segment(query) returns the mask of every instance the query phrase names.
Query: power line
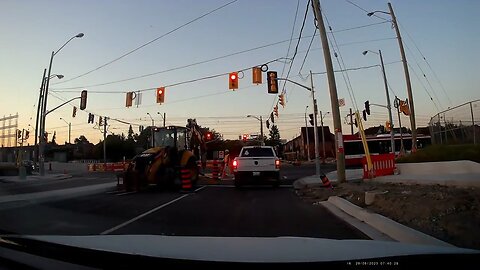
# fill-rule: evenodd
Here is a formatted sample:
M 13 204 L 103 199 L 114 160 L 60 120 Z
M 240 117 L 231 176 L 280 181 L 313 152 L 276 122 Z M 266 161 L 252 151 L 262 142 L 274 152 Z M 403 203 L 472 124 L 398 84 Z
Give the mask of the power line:
M 288 58 L 288 56 L 290 53 L 291 44 L 293 39 L 294 32 L 297 19 L 298 13 L 299 8 L 300 0 L 297 0 L 296 10 L 295 13 L 292 29 L 291 33 L 290 40 L 287 51 L 286 58 Z M 281 77 L 283 77 L 286 65 L 288 64 L 285 62 L 282 68 Z
M 433 99 L 432 97 L 425 86 L 422 82 L 420 78 L 417 73 L 409 63 L 407 61 L 407 64 L 413 72 L 414 74 L 417 78 L 420 84 L 427 94 L 434 105 L 436 107 L 437 111 L 441 111 L 434 100 Z
M 356 7 L 362 10 L 363 11 L 368 14 L 369 12 L 369 11 L 352 2 L 349 0 L 347 0 L 345 1 Z M 385 21 L 389 21 L 389 20 L 375 14 L 372 15 L 375 17 L 376 17 Z
M 337 33 L 347 31 L 359 29 L 369 27 L 378 25 L 387 23 L 390 21 L 382 21 L 384 22 L 380 22 L 368 24 L 354 27 L 347 28 L 333 31 L 329 31 L 328 33 Z
M 443 91 L 449 102 L 450 106 L 453 106 L 453 104 L 445 88 L 433 69 L 430 64 L 427 60 L 423 53 L 422 53 L 414 40 L 407 30 L 402 26 L 397 18 L 397 23 L 399 24 L 402 29 L 402 31 L 404 31 L 412 42 L 417 50 L 420 54 L 427 65 L 432 72 L 435 78 L 441 87 Z
M 307 50 L 305 54 L 305 56 L 302 62 L 301 66 L 299 70 L 299 74 L 301 74 L 301 72 L 305 63 L 306 60 L 312 44 L 317 30 L 316 26 L 314 29 L 314 34 L 312 35 L 312 39 L 311 39 Z
M 154 39 L 118 57 L 100 66 L 80 75 L 76 76 L 72 78 L 55 84 L 60 84 L 68 82 L 79 78 L 89 74 L 100 69 L 113 63 L 139 50 L 153 43 L 158 40 L 175 32 L 193 23 L 213 13 L 230 5 L 234 3 L 239 0 L 233 0 L 202 15 L 181 25 Z

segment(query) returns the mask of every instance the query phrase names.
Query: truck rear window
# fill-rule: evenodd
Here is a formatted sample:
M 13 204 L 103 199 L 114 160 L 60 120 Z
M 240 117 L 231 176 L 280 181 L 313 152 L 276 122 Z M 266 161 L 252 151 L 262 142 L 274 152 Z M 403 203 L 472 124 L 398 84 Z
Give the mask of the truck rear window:
M 274 157 L 274 154 L 272 149 L 270 148 L 249 148 L 243 150 L 240 156 L 243 157 Z

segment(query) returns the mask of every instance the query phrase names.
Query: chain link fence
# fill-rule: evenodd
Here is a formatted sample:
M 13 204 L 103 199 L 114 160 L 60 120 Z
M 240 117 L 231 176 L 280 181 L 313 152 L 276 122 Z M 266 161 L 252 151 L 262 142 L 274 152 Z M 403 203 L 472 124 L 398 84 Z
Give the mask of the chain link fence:
M 480 100 L 474 100 L 438 113 L 430 119 L 429 125 L 432 142 L 434 144 L 480 144 Z

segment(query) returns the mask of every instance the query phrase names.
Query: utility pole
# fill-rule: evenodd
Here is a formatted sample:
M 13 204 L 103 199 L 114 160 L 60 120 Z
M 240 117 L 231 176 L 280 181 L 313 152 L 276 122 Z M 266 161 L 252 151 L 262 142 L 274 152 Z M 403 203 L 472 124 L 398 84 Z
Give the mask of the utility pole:
M 261 144 L 263 147 L 264 143 L 264 139 L 263 128 L 263 123 L 262 116 L 260 116 L 260 130 L 261 136 L 260 134 L 261 138 Z
M 317 118 L 318 110 L 316 101 L 315 96 L 314 86 L 312 73 L 310 70 L 311 86 L 311 91 L 314 109 L 314 133 L 315 159 L 316 175 L 320 177 L 320 170 L 321 172 L 319 156 L 319 152 L 318 145 L 319 147 L 318 136 L 318 127 Z
M 107 125 L 107 118 L 105 115 L 104 120 L 104 129 L 103 133 L 104 137 L 103 144 L 103 152 L 104 166 L 106 166 L 106 145 L 107 129 L 106 131 Z
M 403 135 L 402 126 L 401 122 L 399 101 L 401 101 L 397 98 L 399 97 L 395 97 L 394 106 L 396 107 L 398 116 L 400 132 L 400 154 L 401 156 L 405 153 L 404 152 Z
M 339 108 L 337 91 L 336 86 L 334 72 L 331 57 L 329 46 L 328 42 L 324 23 L 321 11 L 319 0 L 313 0 L 313 3 L 315 18 L 317 22 L 317 27 L 319 30 L 327 74 L 328 81 L 331 101 L 334 129 L 336 141 L 335 142 L 336 147 L 337 165 L 337 178 L 340 183 L 346 181 L 345 170 L 345 157 L 343 148 L 338 147 L 343 144 L 342 128 Z
M 324 165 L 325 161 L 325 140 L 324 131 L 323 120 L 323 116 L 322 111 L 320 111 L 321 121 L 321 127 L 322 131 L 321 129 L 322 137 L 322 149 L 323 153 L 322 158 L 323 159 L 322 162 Z
M 407 88 L 408 98 L 409 102 L 410 116 L 411 127 L 412 137 L 412 152 L 415 152 L 417 148 L 416 138 L 417 138 L 416 124 L 415 120 L 414 103 L 411 84 L 408 66 L 406 58 L 402 40 L 397 22 L 391 3 L 388 3 L 390 14 L 392 18 L 392 22 L 396 31 L 398 41 L 404 70 Z
M 167 126 L 166 125 L 166 113 L 164 113 L 163 116 L 163 127 Z
M 70 145 L 71 143 L 71 122 L 68 123 L 69 129 L 69 134 L 68 132 L 69 136 L 68 134 L 69 140 L 68 141 Z
M 354 131 L 353 124 L 354 126 L 353 117 L 352 108 L 350 108 L 350 114 L 349 112 L 350 119 L 351 135 L 355 134 L 354 133 Z

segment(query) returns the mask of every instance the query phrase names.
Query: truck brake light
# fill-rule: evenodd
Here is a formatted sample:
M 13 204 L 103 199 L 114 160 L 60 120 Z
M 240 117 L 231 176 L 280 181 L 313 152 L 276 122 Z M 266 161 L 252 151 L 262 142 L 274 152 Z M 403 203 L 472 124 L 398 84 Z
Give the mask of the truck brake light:
M 278 169 L 280 168 L 280 160 L 276 159 L 278 160 L 275 160 L 275 168 Z
M 233 164 L 233 168 L 236 169 L 238 165 L 238 164 L 237 160 L 234 160 L 232 166 Z

